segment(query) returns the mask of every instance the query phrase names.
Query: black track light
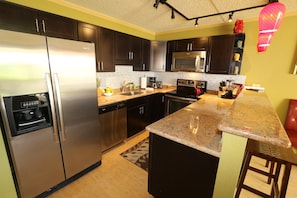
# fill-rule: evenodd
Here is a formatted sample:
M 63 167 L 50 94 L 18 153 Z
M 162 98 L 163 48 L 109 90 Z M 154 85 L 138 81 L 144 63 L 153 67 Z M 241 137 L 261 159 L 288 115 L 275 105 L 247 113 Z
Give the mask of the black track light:
M 172 9 L 171 15 L 171 19 L 174 19 L 175 17 L 174 10 Z
M 195 27 L 199 26 L 198 25 L 198 19 L 200 18 L 196 18 L 195 23 Z
M 232 22 L 233 20 L 233 13 L 232 11 L 229 15 L 228 22 Z
M 156 0 L 153 6 L 153 7 L 157 9 L 160 2 L 160 0 Z

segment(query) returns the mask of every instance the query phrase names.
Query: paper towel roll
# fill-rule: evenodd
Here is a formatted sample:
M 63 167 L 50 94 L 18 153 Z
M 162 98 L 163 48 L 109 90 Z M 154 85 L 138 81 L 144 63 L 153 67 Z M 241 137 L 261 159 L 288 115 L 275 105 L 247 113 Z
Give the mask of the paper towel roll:
M 147 85 L 147 78 L 145 77 L 141 77 L 141 89 L 145 89 Z

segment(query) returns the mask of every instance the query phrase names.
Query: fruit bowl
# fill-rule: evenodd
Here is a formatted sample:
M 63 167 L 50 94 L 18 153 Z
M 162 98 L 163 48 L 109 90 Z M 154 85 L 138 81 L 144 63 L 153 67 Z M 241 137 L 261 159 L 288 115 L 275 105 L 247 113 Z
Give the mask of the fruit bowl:
M 103 90 L 103 94 L 106 96 L 110 96 L 113 95 L 113 89 L 109 87 L 107 87 Z
M 102 93 L 106 96 L 110 96 L 114 93 Z

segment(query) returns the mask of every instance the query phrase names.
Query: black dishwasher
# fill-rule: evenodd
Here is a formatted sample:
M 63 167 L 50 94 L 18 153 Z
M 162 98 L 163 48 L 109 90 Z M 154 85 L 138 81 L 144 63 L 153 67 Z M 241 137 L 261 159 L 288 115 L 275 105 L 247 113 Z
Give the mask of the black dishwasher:
M 126 102 L 121 102 L 117 103 L 112 104 L 99 107 L 99 117 L 100 127 L 101 147 L 102 151 L 105 151 L 110 148 L 124 141 L 127 137 L 127 111 Z

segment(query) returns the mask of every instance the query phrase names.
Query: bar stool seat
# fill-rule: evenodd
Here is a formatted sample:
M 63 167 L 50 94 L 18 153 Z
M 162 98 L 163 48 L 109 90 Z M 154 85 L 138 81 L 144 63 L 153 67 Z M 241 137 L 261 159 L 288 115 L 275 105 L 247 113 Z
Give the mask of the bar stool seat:
M 272 197 L 276 197 L 285 198 L 288 182 L 292 165 L 297 163 L 297 159 L 296 161 L 297 156 L 294 152 L 292 148 L 288 148 L 288 149 L 256 141 L 252 140 L 249 140 L 247 146 L 246 153 L 243 165 L 242 170 L 238 183 L 237 192 L 236 190 L 235 198 L 238 198 L 242 189 L 244 189 L 256 194 L 265 198 Z M 244 184 L 244 180 L 248 170 L 250 170 L 266 176 L 272 179 L 272 185 L 270 194 L 267 194 L 259 190 Z M 276 168 L 274 172 L 272 168 L 270 171 L 264 171 L 251 166 L 250 163 L 252 156 L 256 156 L 269 161 L 273 164 L 276 164 Z M 284 172 L 282 179 L 281 185 L 279 187 L 279 178 L 282 165 L 285 167 Z

